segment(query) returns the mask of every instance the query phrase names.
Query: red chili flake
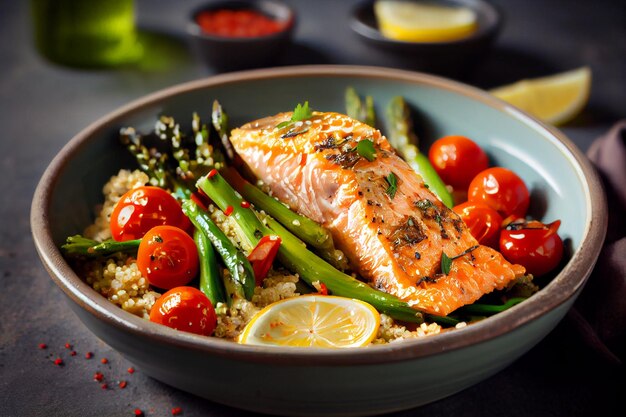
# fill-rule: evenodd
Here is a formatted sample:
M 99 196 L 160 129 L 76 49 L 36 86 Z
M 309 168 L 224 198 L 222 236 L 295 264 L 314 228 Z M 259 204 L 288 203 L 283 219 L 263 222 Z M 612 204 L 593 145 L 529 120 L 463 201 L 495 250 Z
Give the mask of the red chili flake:
M 328 291 L 327 286 L 323 283 L 319 283 L 320 288 L 319 293 L 322 295 L 328 295 Z
M 58 366 L 62 366 L 64 363 L 62 359 L 61 358 L 57 358 L 54 360 L 54 364 Z
M 40 343 L 39 346 L 40 349 L 45 349 L 47 348 L 47 344 L 43 343 Z
M 94 375 L 94 380 L 100 382 L 98 381 L 102 381 L 104 376 L 103 375 L 102 373 L 98 372 L 97 371 Z
M 303 153 L 299 155 L 299 161 L 298 161 L 300 166 L 305 166 L 307 161 L 307 154 Z
M 233 207 L 229 205 L 229 207 L 228 205 L 224 211 L 224 213 L 226 216 L 230 216 L 233 213 L 234 209 Z
M 172 415 L 180 415 L 182 412 L 183 411 L 181 407 L 173 407 L 171 411 Z
M 212 169 L 207 175 L 208 178 L 212 178 L 214 176 L 218 174 L 218 173 L 217 169 Z
M 127 370 L 127 371 L 129 374 L 133 374 L 135 371 L 136 370 L 132 367 L 129 367 Z
M 241 202 L 241 207 L 244 208 L 248 208 L 250 207 L 250 203 L 244 200 L 244 201 Z
M 143 411 L 139 409 L 135 409 L 134 412 L 135 416 L 143 416 Z
M 93 353 L 92 352 L 88 352 L 85 354 L 85 358 L 87 359 L 91 359 L 93 357 Z
M 102 364 L 106 364 L 108 363 L 108 359 L 106 358 L 102 358 L 101 361 Z
M 105 383 L 104 382 L 101 386 L 102 389 L 104 390 L 108 389 L 108 385 Z
M 70 343 L 66 343 L 65 346 L 66 349 L 72 349 L 72 345 Z
M 127 386 L 127 382 L 126 381 L 122 381 L 120 382 L 119 383 L 119 387 L 123 389 Z
M 75 351 L 71 351 L 70 355 L 72 356 L 76 356 L 77 352 Z

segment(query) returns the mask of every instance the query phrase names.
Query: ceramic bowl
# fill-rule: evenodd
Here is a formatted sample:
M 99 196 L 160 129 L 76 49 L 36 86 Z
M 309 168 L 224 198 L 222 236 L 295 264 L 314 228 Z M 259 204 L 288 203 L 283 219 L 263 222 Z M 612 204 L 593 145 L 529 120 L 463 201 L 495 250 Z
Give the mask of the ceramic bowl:
M 207 65 L 218 71 L 228 71 L 255 68 L 270 65 L 287 47 L 291 41 L 296 21 L 296 14 L 288 5 L 276 0 L 228 0 L 208 3 L 193 10 L 188 23 L 187 32 L 191 38 L 193 47 L 197 55 L 207 63 Z M 279 32 L 269 35 L 254 37 L 228 37 L 213 35 L 203 31 L 197 21 L 197 17 L 201 12 L 223 10 L 253 10 L 284 24 L 284 28 Z
M 351 28 L 363 41 L 382 52 L 401 59 L 412 69 L 453 77 L 462 77 L 466 75 L 487 55 L 499 32 L 502 20 L 502 16 L 498 9 L 488 2 L 480 0 L 446 0 L 437 3 L 466 7 L 474 11 L 477 17 L 477 30 L 469 36 L 457 40 L 437 42 L 409 42 L 393 40 L 385 37 L 379 30 L 373 8 L 374 0 L 366 0 L 355 7 L 351 15 Z
M 329 66 L 304 66 L 231 73 L 191 82 L 160 91 L 131 103 L 93 123 L 67 143 L 46 170 L 36 190 L 30 215 L 35 245 L 52 279 L 67 296 L 69 306 L 93 333 L 149 375 L 172 386 L 229 406 L 260 412 L 294 416 L 370 415 L 415 407 L 451 395 L 496 373 L 529 350 L 555 327 L 578 296 L 597 259 L 606 232 L 606 204 L 597 175 L 581 152 L 561 133 L 476 88 L 429 75 L 382 68 Z M 119 309 L 83 282 L 58 251 L 67 236 L 79 233 L 93 221 L 94 207 L 102 201 L 101 186 L 122 167 L 131 168 L 136 166 L 118 142 L 118 130 L 125 125 L 148 131 L 160 113 L 174 115 L 178 121 L 191 120 L 192 111 L 208 117 L 212 100 L 218 98 L 230 115 L 232 126 L 292 108 L 307 99 L 315 109 L 343 111 L 344 90 L 349 85 L 370 96 L 381 106 L 400 93 L 418 110 L 417 129 L 424 144 L 446 134 L 464 134 L 474 139 L 487 151 L 492 163 L 514 169 L 524 180 L 532 192 L 531 215 L 542 220 L 562 219 L 560 232 L 568 245 L 567 261 L 551 282 L 528 300 L 504 312 L 464 328 L 421 339 L 351 350 L 326 350 L 258 347 L 176 331 L 150 322 Z

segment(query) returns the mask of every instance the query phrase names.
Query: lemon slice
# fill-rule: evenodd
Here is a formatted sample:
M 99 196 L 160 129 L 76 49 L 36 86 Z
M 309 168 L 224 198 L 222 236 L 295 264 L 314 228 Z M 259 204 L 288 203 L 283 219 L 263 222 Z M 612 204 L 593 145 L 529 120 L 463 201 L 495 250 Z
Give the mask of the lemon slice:
M 238 341 L 243 344 L 300 347 L 341 348 L 359 347 L 368 345 L 376 336 L 380 323 L 380 315 L 371 305 L 358 300 L 334 296 L 306 295 L 279 301 L 269 305 L 254 316 L 244 329 Z
M 396 40 L 412 42 L 436 42 L 456 40 L 468 36 L 477 28 L 475 12 L 469 8 L 461 7 L 452 7 L 427 3 L 410 2 L 391 0 L 379 0 L 374 3 L 374 10 L 381 33 L 388 38 Z
M 523 80 L 491 90 L 492 94 L 501 99 L 522 109 L 546 122 L 556 125 L 562 124 L 574 118 L 583 108 L 588 100 L 591 87 L 591 71 L 587 66 L 578 69 L 545 77 Z

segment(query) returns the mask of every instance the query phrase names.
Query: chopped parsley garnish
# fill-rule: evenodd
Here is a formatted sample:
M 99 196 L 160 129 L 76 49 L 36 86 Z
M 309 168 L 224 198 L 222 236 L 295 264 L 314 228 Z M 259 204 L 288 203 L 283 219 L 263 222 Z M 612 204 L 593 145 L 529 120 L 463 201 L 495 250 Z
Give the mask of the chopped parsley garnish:
M 386 192 L 392 200 L 394 198 L 397 191 L 397 178 L 393 172 L 389 173 L 385 178 L 389 186 L 386 191 Z
M 443 252 L 442 251 L 441 266 L 441 270 L 444 275 L 449 274 L 452 265 L 452 261 L 463 256 L 468 254 L 479 247 L 479 244 L 471 247 L 459 254 L 453 257 L 450 257 Z
M 356 150 L 358 154 L 366 159 L 370 162 L 373 162 L 376 158 L 376 152 L 373 141 L 367 139 L 363 139 L 357 143 Z
M 305 101 L 304 105 L 298 104 L 294 110 L 291 119 L 288 121 L 282 122 L 277 125 L 276 128 L 280 129 L 284 127 L 288 126 L 295 122 L 305 120 L 311 118 L 313 114 L 312 110 L 309 107 L 308 101 Z
M 446 252 L 442 252 L 441 265 L 441 270 L 443 274 L 447 275 L 450 271 L 452 265 L 452 261 L 453 259 L 449 257 L 444 253 Z

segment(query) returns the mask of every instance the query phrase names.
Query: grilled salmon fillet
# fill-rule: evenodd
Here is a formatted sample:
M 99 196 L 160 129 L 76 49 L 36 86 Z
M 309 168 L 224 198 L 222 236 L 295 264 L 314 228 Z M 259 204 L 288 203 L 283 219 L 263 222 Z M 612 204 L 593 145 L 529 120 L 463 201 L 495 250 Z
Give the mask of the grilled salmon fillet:
M 395 295 L 417 309 L 436 315 L 446 315 L 464 305 L 472 303 L 485 294 L 504 287 L 516 277 L 524 274 L 524 267 L 507 262 L 499 252 L 477 243 L 462 220 L 429 190 L 419 175 L 397 155 L 387 140 L 378 130 L 342 114 L 315 112 L 311 118 L 278 128 L 279 123 L 290 121 L 292 113 L 284 113 L 254 121 L 232 131 L 231 141 L 235 149 L 254 174 L 271 188 L 273 195 L 296 211 L 320 223 L 330 231 L 337 247 L 345 253 L 353 269 L 378 289 Z M 358 141 L 371 140 L 376 154 L 372 161 L 360 155 L 356 148 Z M 442 272 L 441 262 L 444 253 L 453 260 L 447 275 Z M 392 185 L 395 179 L 396 191 Z

